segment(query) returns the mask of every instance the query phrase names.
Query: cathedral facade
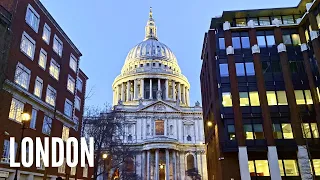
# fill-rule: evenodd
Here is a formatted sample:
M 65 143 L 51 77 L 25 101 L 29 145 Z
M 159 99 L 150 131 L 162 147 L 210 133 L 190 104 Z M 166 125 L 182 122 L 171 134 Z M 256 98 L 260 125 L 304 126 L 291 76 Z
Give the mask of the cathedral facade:
M 120 75 L 116 77 L 112 86 L 113 90 L 113 104 L 117 112 L 122 113 L 125 117 L 123 121 L 125 132 L 124 141 L 136 148 L 138 152 L 134 157 L 135 171 L 142 179 L 151 180 L 180 180 L 191 179 L 191 175 L 199 177 L 204 180 L 207 180 L 207 174 L 206 147 L 204 137 L 204 131 L 202 115 L 202 109 L 198 103 L 191 107 L 189 96 L 190 85 L 187 79 L 182 73 L 175 56 L 171 50 L 164 44 L 159 41 L 157 35 L 157 30 L 151 9 L 145 31 L 145 37 L 143 41 L 132 48 L 128 54 Z

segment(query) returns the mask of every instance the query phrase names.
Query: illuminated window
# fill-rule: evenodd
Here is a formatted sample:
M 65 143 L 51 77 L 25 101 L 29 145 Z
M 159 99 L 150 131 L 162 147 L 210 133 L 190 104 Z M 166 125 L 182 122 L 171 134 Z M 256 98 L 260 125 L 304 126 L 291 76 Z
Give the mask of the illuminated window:
M 71 167 L 71 169 L 70 173 L 72 176 L 76 175 L 76 171 L 77 167 Z
M 320 92 L 318 87 L 316 88 L 319 101 L 320 101 Z
M 26 15 L 25 19 L 27 24 L 37 33 L 38 33 L 38 29 L 40 20 L 40 16 L 30 4 L 28 4 Z
M 64 174 L 65 173 L 66 165 L 66 159 L 64 159 L 63 162 L 62 166 L 59 166 L 58 169 L 58 173 L 63 173 Z
M 320 176 L 320 159 L 313 159 L 312 162 L 313 160 L 313 165 L 314 171 L 316 176 Z
M 286 92 L 284 91 L 276 91 L 278 100 L 278 105 L 288 105 L 287 101 Z
M 296 160 L 278 160 L 279 164 L 280 172 L 281 176 L 299 176 L 299 172 Z
M 57 80 L 59 80 L 60 66 L 54 59 L 52 59 L 50 64 L 49 71 L 50 75 Z
M 302 125 L 301 125 L 304 138 L 312 138 L 311 131 L 309 124 L 310 123 L 302 123 Z
M 36 43 L 26 32 L 23 32 L 21 41 L 20 50 L 32 60 L 34 59 L 34 55 Z
M 29 85 L 30 81 L 31 71 L 25 67 L 25 66 L 18 62 L 17 66 L 16 67 L 15 75 L 14 79 L 15 78 L 14 82 L 23 88 L 27 90 L 29 89 Z
M 305 99 L 303 94 L 303 90 L 296 90 L 294 91 L 296 99 L 296 103 L 299 105 L 302 104 L 306 104 Z
M 234 49 L 241 49 L 240 37 L 232 37 L 232 44 Z
M 15 120 L 19 122 L 22 122 L 21 116 L 23 112 L 24 108 L 24 104 L 18 100 L 13 98 L 12 99 L 10 109 L 9 115 L 9 119 Z
M 239 92 L 240 104 L 240 106 L 249 106 L 250 105 L 249 102 L 248 92 Z
M 156 120 L 155 123 L 155 135 L 164 135 L 164 121 L 162 120 Z
M 264 139 L 264 136 L 262 124 L 253 124 L 254 134 L 254 138 L 257 139 Z
M 283 134 L 284 139 L 293 139 L 293 136 L 291 124 L 287 123 L 283 123 L 282 125 L 281 123 Z
M 66 99 L 65 101 L 64 110 L 64 114 L 68 116 L 69 117 L 73 116 L 72 115 L 73 108 L 73 104 L 70 100 Z
M 48 85 L 46 93 L 46 100 L 45 98 L 46 103 L 50 104 L 51 106 L 55 106 L 56 96 L 56 90 L 52 87 L 49 85 Z
M 245 76 L 245 72 L 244 63 L 236 63 L 236 72 L 237 76 Z
M 232 102 L 231 93 L 229 92 L 223 92 L 222 95 L 222 105 L 225 107 L 232 107 Z
M 43 49 L 40 50 L 38 65 L 39 64 L 40 67 L 45 70 L 46 68 L 47 56 L 47 52 Z
M 228 65 L 229 64 L 219 64 L 220 70 L 220 76 L 223 77 L 228 77 L 229 76 Z
M 83 177 L 88 177 L 88 164 L 85 164 L 85 167 L 83 169 Z
M 281 128 L 281 125 L 279 124 L 273 124 L 273 137 L 276 139 L 283 139 Z
M 250 177 L 251 176 L 270 176 L 268 162 L 268 160 L 252 160 L 248 162 L 249 166 Z
M 260 104 L 258 92 L 249 92 L 251 106 L 260 106 Z
M 65 126 L 63 126 L 62 133 L 62 139 L 63 141 L 67 141 L 67 140 L 69 137 L 69 128 Z
M 43 30 L 42 40 L 43 39 L 49 46 L 51 33 L 51 28 L 45 23 Z
M 317 123 L 310 123 L 312 132 L 313 138 L 319 138 L 319 133 L 317 125 Z
M 42 128 L 42 132 L 45 134 L 50 135 L 52 127 L 52 119 L 50 117 L 46 116 L 45 115 Z
M 58 35 L 54 35 L 53 48 L 54 52 L 56 52 L 61 58 L 62 56 L 63 46 L 63 42 L 56 36 Z
M 42 94 L 43 84 L 43 80 L 37 76 L 35 83 L 34 90 L 34 95 L 38 97 L 39 98 L 41 98 Z
M 252 126 L 251 124 L 245 124 L 247 125 L 243 125 L 245 134 L 246 135 L 246 139 L 249 140 L 253 140 L 254 138 Z
M 319 13 L 316 17 L 317 22 L 318 26 L 318 29 L 320 29 L 320 15 Z
M 75 101 L 75 108 L 80 111 L 81 104 L 81 100 L 80 97 L 76 96 Z
M 244 18 L 240 18 L 242 19 L 236 19 L 236 26 L 238 27 L 242 27 L 246 26 L 246 19 Z
M 270 106 L 278 105 L 277 104 L 276 94 L 275 91 L 268 91 L 266 92 L 267 96 L 268 104 Z
M 307 104 L 313 104 L 312 96 L 311 95 L 311 91 L 309 90 L 304 90 L 306 101 Z
M 67 88 L 73 95 L 75 88 L 75 80 L 69 75 L 68 74 Z
M 297 46 L 300 45 L 301 45 L 300 36 L 297 34 L 292 34 L 291 37 L 292 37 L 293 45 Z
M 309 42 L 310 38 L 308 30 L 306 29 L 305 31 L 306 41 Z
M 225 39 L 223 38 L 219 38 L 219 47 L 222 51 L 223 50 L 225 49 Z
M 228 128 L 228 132 L 229 140 L 236 140 L 235 127 L 234 125 L 229 125 L 227 126 Z

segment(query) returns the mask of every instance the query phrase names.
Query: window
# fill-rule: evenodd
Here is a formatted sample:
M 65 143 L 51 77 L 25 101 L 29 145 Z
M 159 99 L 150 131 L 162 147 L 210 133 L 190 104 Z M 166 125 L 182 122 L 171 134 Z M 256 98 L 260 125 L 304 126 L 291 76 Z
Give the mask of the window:
M 283 22 L 283 24 L 294 24 L 294 22 L 295 24 L 294 19 L 292 15 L 287 15 L 289 16 L 282 16 Z
M 156 120 L 155 123 L 155 135 L 164 135 L 164 121 L 162 120 Z
M 296 160 L 278 160 L 279 164 L 280 172 L 281 176 L 299 176 L 299 172 Z
M 255 26 L 259 26 L 259 23 L 258 18 L 249 18 L 248 21 L 252 20 L 253 21 Z
M 39 98 L 41 98 L 42 94 L 43 84 L 43 80 L 37 76 L 35 83 L 34 90 L 34 95 L 38 97 Z
M 25 66 L 18 62 L 17 67 L 16 65 L 15 78 L 14 82 L 23 88 L 27 90 L 29 89 L 30 76 L 31 72 L 30 70 L 25 67 Z
M 273 124 L 273 135 L 274 139 L 283 139 L 281 127 L 281 124 Z
M 254 64 L 252 62 L 249 62 L 245 63 L 246 68 L 246 72 L 247 76 L 251 76 L 255 75 L 255 73 Z
M 293 139 L 293 136 L 291 124 L 287 123 L 282 123 L 281 125 L 283 133 L 283 138 L 286 139 Z
M 277 101 L 275 91 L 267 91 L 266 93 L 267 95 L 268 105 L 271 106 L 277 105 Z
M 67 140 L 69 137 L 69 128 L 65 126 L 63 126 L 62 133 L 62 139 L 63 141 L 67 141 Z
M 257 139 L 264 139 L 263 129 L 262 124 L 253 124 L 254 134 L 254 138 Z
M 32 108 L 32 112 L 30 124 L 30 128 L 35 129 L 36 127 L 37 112 L 37 110 L 33 109 Z
M 195 167 L 195 160 L 193 155 L 191 154 L 187 155 L 187 159 L 186 157 L 187 161 L 187 169 L 190 170 L 194 169 Z
M 312 134 L 314 139 L 315 138 L 319 138 L 319 133 L 317 125 L 317 123 L 310 123 Z
M 41 68 L 45 70 L 46 68 L 47 56 L 47 52 L 43 49 L 41 48 L 39 56 L 39 60 L 38 63 Z
M 248 92 L 239 92 L 240 104 L 240 106 L 249 106 L 250 105 L 249 102 Z
M 249 168 L 250 176 L 270 176 L 268 162 L 268 160 L 251 160 L 248 162 Z
M 56 36 L 58 35 L 54 35 L 53 49 L 61 58 L 62 56 L 63 44 L 61 40 Z
M 236 63 L 236 72 L 237 76 L 245 76 L 245 72 L 244 63 Z
M 269 17 L 259 17 L 259 22 L 260 26 L 266 26 L 271 24 L 270 21 Z
M 259 96 L 258 92 L 249 92 L 250 102 L 251 106 L 260 106 Z
M 80 111 L 81 101 L 80 97 L 76 96 L 75 101 L 75 108 Z
M 222 105 L 225 107 L 232 107 L 232 102 L 231 93 L 229 92 L 223 92 L 222 95 Z
M 280 24 L 283 24 L 281 16 L 274 16 L 273 19 L 278 19 L 280 22 Z
M 51 33 L 51 28 L 45 23 L 43 30 L 42 40 L 43 39 L 49 46 Z
M 311 91 L 309 90 L 304 90 L 305 95 L 306 99 L 306 104 L 313 104 L 313 100 L 311 95 Z
M 235 127 L 234 125 L 229 125 L 227 126 L 228 132 L 229 141 L 230 140 L 236 140 Z
M 246 19 L 244 18 L 240 18 L 242 19 L 236 19 L 236 26 L 238 27 L 242 27 L 246 26 Z
M 305 31 L 306 41 L 309 42 L 310 38 L 309 33 L 307 28 Z
M 299 34 L 293 34 L 291 35 L 293 44 L 295 46 L 301 45 L 300 37 Z
M 88 165 L 87 163 L 83 169 L 83 177 L 88 177 Z
M 312 160 L 313 164 L 314 170 L 316 176 L 320 176 L 320 159 L 314 159 Z
M 240 38 L 238 37 L 232 37 L 232 42 L 234 50 L 235 49 L 241 49 L 241 47 Z
M 292 45 L 291 39 L 290 35 L 283 35 L 283 43 L 286 45 Z
M 75 80 L 69 75 L 68 74 L 67 88 L 72 94 L 74 93 L 75 89 Z
M 272 73 L 271 63 L 269 62 L 261 62 L 262 66 L 262 69 L 264 74 L 268 73 Z
M 275 40 L 274 35 L 267 35 L 266 38 L 268 47 L 271 47 L 275 45 Z
M 253 140 L 254 138 L 252 126 L 251 124 L 245 124 L 244 126 L 243 124 L 245 135 L 246 135 L 246 139 L 249 140 Z
M 59 80 L 60 66 L 54 59 L 51 59 L 51 61 L 49 71 L 51 76 L 57 80 Z
M 38 32 L 38 29 L 40 20 L 40 16 L 30 4 L 29 4 L 27 8 L 26 15 L 25 19 L 27 24 L 36 32 Z
M 304 138 L 319 138 L 319 134 L 318 130 L 317 125 L 316 123 L 302 123 L 302 125 L 301 125 Z
M 225 39 L 223 38 L 219 38 L 219 48 L 220 50 L 224 50 L 225 48 Z
M 190 135 L 187 136 L 187 141 L 191 141 L 192 139 Z
M 75 56 L 71 54 L 70 59 L 69 65 L 71 69 L 75 72 L 76 72 L 77 68 L 77 60 Z
M 66 158 L 65 160 L 64 158 L 63 163 L 62 165 L 58 167 L 58 173 L 60 173 L 64 174 L 65 173 L 66 165 Z
M 228 65 L 229 64 L 219 64 L 220 70 L 220 76 L 223 77 L 228 77 L 229 76 Z
M 287 101 L 286 92 L 284 91 L 276 91 L 278 100 L 278 105 L 288 105 Z
M 71 176 L 72 176 L 76 175 L 76 171 L 77 167 L 71 167 L 71 171 L 70 172 Z
M 26 32 L 23 32 L 22 37 L 20 48 L 20 50 L 32 60 L 34 59 L 34 55 L 36 43 Z
M 296 90 L 294 91 L 296 99 L 296 103 L 299 105 L 304 104 L 306 104 L 305 99 L 303 94 L 303 90 Z
M 56 94 L 56 90 L 52 87 L 49 85 L 48 85 L 46 93 L 46 101 L 45 99 L 46 103 L 47 103 L 53 106 L 55 106 Z
M 319 13 L 316 17 L 316 20 L 318 25 L 318 29 L 320 29 L 320 15 Z
M 250 44 L 249 37 L 241 37 L 242 48 L 250 48 Z
M 50 117 L 46 116 L 45 115 L 43 122 L 42 132 L 45 134 L 50 135 L 52 126 L 52 119 Z
M 82 88 L 83 84 L 83 83 L 81 79 L 79 78 L 77 78 L 76 87 L 77 85 L 77 91 L 78 89 L 81 93 L 82 91 L 83 86 Z
M 64 110 L 64 114 L 68 116 L 69 117 L 73 116 L 72 115 L 72 109 L 73 105 L 71 101 L 67 99 L 65 101 Z
M 3 148 L 3 152 L 1 160 L 1 162 L 5 163 L 9 163 L 10 157 L 10 141 L 8 140 L 4 140 Z M 15 155 L 17 151 L 17 143 L 15 143 Z
M 78 130 L 79 125 L 79 121 L 78 117 L 74 116 L 73 120 L 75 124 L 75 126 L 73 127 L 77 132 Z
M 9 119 L 15 120 L 19 122 L 22 122 L 21 116 L 23 112 L 24 108 L 24 104 L 18 100 L 13 98 L 12 99 L 10 109 L 9 115 Z
M 261 47 L 266 47 L 266 43 L 265 36 L 257 36 L 257 42 L 260 48 Z

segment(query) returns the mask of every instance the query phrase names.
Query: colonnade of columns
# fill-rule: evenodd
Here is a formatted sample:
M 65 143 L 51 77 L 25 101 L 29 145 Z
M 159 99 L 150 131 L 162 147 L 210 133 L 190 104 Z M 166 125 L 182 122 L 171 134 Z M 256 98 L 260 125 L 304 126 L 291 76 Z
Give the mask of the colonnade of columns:
M 157 92 L 155 96 L 153 92 L 154 91 L 153 87 L 155 86 L 153 84 L 155 80 L 157 83 L 157 91 L 161 91 L 161 99 L 166 100 L 171 100 L 175 101 L 179 100 L 179 104 L 183 104 L 188 105 L 190 104 L 189 93 L 189 89 L 188 85 L 173 80 L 156 78 L 145 78 L 143 79 L 138 79 L 130 80 L 126 82 L 123 82 L 114 87 L 113 94 L 113 104 L 118 104 L 119 100 L 123 102 L 127 102 L 142 99 L 158 99 Z M 146 90 L 148 90 L 148 94 L 145 93 Z M 147 84 L 149 85 L 144 85 Z

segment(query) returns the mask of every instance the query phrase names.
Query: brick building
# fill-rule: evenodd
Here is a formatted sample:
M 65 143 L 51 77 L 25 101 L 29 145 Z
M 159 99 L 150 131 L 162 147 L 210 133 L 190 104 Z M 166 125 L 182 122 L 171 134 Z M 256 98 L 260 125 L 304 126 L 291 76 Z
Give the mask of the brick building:
M 201 85 L 205 126 L 205 135 L 207 146 L 208 172 L 209 179 L 229 180 L 266 179 L 278 180 L 282 178 L 289 179 L 312 179 L 312 176 L 320 178 L 320 145 L 318 128 L 320 124 L 319 90 L 320 82 L 319 76 L 320 50 L 319 36 L 320 20 L 320 0 L 302 0 L 297 6 L 271 9 L 263 9 L 236 11 L 224 11 L 221 17 L 212 18 L 209 31 L 205 34 L 202 55 Z
M 1 154 L 0 171 L 0 179 L 13 179 L 15 175 L 15 169 L 9 167 L 9 137 L 16 137 L 16 141 L 19 142 L 22 130 L 22 113 L 28 113 L 31 117 L 29 121 L 24 124 L 28 127 L 24 130 L 24 136 L 33 138 L 38 137 L 61 137 L 65 139 L 69 137 L 73 137 L 80 138 L 83 111 L 84 107 L 86 83 L 88 78 L 79 67 L 80 58 L 82 54 L 72 42 L 39 0 L 0 0 L 0 15 L 7 14 L 7 19 L 0 21 L 8 24 L 7 29 L 11 35 L 11 39 L 9 45 L 6 69 L 1 72 L 6 79 L 2 84 L 3 87 L 0 93 L 0 150 Z M 55 179 L 58 175 L 67 179 L 89 179 L 91 175 L 88 167 L 83 168 L 79 166 L 76 168 L 67 167 L 64 161 L 63 166 L 56 168 L 44 168 L 42 163 L 38 168 L 35 164 L 30 168 L 21 168 L 18 174 L 18 179 L 22 180 L 27 179 Z

